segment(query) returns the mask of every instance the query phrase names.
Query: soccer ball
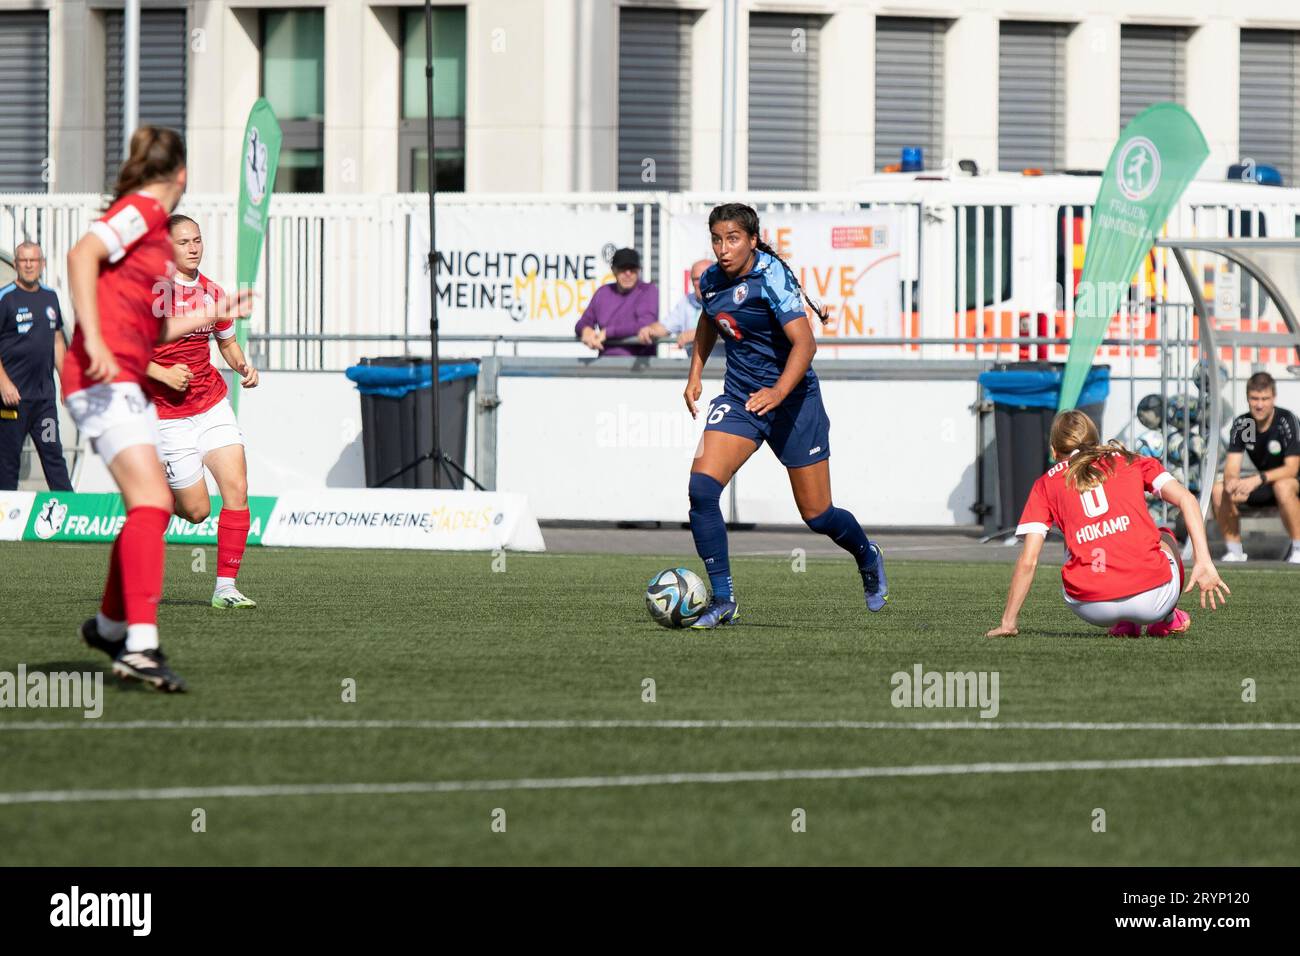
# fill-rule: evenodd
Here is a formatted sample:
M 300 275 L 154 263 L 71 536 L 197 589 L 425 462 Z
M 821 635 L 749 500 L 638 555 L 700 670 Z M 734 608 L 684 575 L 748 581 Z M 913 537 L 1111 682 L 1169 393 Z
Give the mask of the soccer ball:
M 664 570 L 655 575 L 649 582 L 646 593 L 646 605 L 652 619 L 665 628 L 679 628 L 689 625 L 703 612 L 709 601 L 708 589 L 702 579 L 690 569 L 679 567 Z
M 1171 397 L 1166 404 L 1167 423 L 1172 428 L 1183 428 L 1185 422 L 1194 426 L 1199 421 L 1199 407 L 1197 397 L 1180 394 Z
M 1169 432 L 1166 438 L 1166 445 L 1168 460 L 1171 464 L 1180 465 L 1184 463 L 1184 434 L 1180 431 L 1174 430 Z
M 1155 394 L 1149 394 L 1140 401 L 1137 407 L 1137 417 L 1140 423 L 1147 429 L 1157 428 L 1161 426 L 1164 420 L 1164 402 L 1162 396 Z
M 1164 450 L 1164 436 L 1159 430 L 1149 429 L 1138 434 L 1136 438 L 1136 450 L 1138 454 L 1158 459 L 1162 457 Z
M 1185 439 L 1183 431 L 1171 431 L 1168 435 L 1166 441 L 1168 460 L 1172 463 L 1194 467 L 1198 465 L 1207 448 L 1206 440 L 1199 432 L 1193 431 Z
M 1194 365 L 1192 371 L 1192 378 L 1199 392 L 1204 393 L 1209 385 L 1209 378 L 1210 368 L 1204 359 L 1200 359 Z M 1222 361 L 1216 363 L 1220 383 L 1229 383 L 1229 370 Z
M 1192 470 L 1190 474 L 1183 466 L 1177 465 L 1172 465 L 1169 469 L 1169 473 L 1174 480 L 1181 484 L 1194 494 L 1199 494 L 1201 488 L 1200 483 L 1199 470 Z

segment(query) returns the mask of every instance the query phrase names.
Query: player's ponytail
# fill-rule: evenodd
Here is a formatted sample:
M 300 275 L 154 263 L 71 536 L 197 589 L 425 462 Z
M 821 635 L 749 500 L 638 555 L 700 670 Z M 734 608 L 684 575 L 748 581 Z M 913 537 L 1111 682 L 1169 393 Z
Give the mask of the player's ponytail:
M 1101 444 L 1097 427 L 1089 416 L 1078 410 L 1068 410 L 1056 415 L 1052 425 L 1050 435 L 1050 446 L 1055 457 L 1060 460 L 1070 459 L 1065 479 L 1066 486 L 1080 492 L 1086 492 L 1101 485 L 1111 475 L 1111 469 L 1102 463 L 1112 456 L 1119 455 L 1131 464 L 1140 456 L 1130 451 L 1117 439 Z
M 766 253 L 781 264 L 789 280 L 824 325 L 829 321 L 828 310 L 803 290 L 798 278 L 785 260 L 767 243 L 761 238 L 758 213 L 751 207 L 741 203 L 727 203 L 715 207 L 710 214 L 708 222 L 710 229 L 718 222 L 735 222 L 749 236 L 757 239 L 756 250 Z
M 136 129 L 131 138 L 128 158 L 121 167 L 113 190 L 113 202 L 151 183 L 170 178 L 186 164 L 186 153 L 183 141 L 179 133 L 169 128 L 146 125 Z

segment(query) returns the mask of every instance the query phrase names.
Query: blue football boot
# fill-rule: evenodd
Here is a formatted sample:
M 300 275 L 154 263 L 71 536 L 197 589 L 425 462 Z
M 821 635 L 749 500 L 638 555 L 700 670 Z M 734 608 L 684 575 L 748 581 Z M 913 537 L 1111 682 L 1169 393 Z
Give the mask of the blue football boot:
M 883 609 L 888 601 L 888 589 L 884 565 L 883 554 L 878 544 L 872 542 L 870 546 L 876 555 L 876 561 L 873 567 L 860 571 L 863 583 L 867 607 L 872 612 L 877 612 Z
M 709 604 L 696 620 L 689 626 L 693 629 L 712 629 L 722 625 L 735 623 L 738 619 L 738 605 L 736 601 L 712 597 Z

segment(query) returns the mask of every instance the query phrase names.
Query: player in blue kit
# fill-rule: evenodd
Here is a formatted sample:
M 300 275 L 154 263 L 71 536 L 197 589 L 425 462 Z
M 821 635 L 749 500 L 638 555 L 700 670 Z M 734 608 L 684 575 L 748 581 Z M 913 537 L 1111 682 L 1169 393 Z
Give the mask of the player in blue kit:
M 704 562 L 711 583 L 712 601 L 692 626 L 701 630 L 736 622 L 738 611 L 729 565 L 726 529 L 719 502 L 722 490 L 762 442 L 767 442 L 788 472 L 796 504 L 805 523 L 855 556 L 870 611 L 881 611 L 888 599 L 883 557 L 879 546 L 869 541 L 853 514 L 832 504 L 829 465 L 829 421 L 822 403 L 818 379 L 810 367 L 817 348 L 799 282 L 786 263 L 760 237 L 757 211 L 745 204 L 729 203 L 714 207 L 708 220 L 716 262 L 699 279 L 702 305 L 684 398 L 692 416 L 697 416 L 704 366 L 719 335 L 726 345 L 725 391 L 709 404 L 706 425 L 689 480 L 690 523 L 698 554 Z M 827 318 L 825 310 L 810 299 L 808 303 L 824 324 Z

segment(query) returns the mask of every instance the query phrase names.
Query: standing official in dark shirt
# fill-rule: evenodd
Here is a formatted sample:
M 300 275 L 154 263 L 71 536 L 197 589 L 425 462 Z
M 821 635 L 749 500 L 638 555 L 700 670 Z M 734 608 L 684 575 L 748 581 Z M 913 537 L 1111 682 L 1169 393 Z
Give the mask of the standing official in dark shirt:
M 38 281 L 44 267 L 44 257 L 38 244 L 24 241 L 15 251 L 16 281 L 0 289 L 0 490 L 16 490 L 24 439 L 30 435 L 41 460 L 48 488 L 58 491 L 72 491 L 60 441 L 53 375 L 54 369 L 62 367 L 66 346 L 58 297 L 54 291 Z

